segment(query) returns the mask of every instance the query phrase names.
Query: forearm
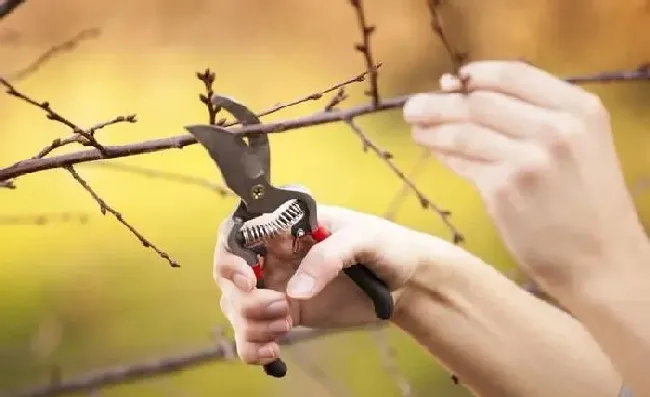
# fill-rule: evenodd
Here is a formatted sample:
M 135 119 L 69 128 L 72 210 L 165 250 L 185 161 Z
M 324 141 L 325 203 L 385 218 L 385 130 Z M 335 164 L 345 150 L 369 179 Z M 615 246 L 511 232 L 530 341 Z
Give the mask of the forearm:
M 627 247 L 610 251 L 599 260 L 591 260 L 589 271 L 583 271 L 584 277 L 579 281 L 563 284 L 553 293 L 567 309 L 584 324 L 624 378 L 627 385 L 634 390 L 636 397 L 650 397 L 650 380 L 648 376 L 648 363 L 650 363 L 650 247 L 645 236 L 632 244 L 633 239 L 626 239 Z
M 449 369 L 459 376 L 463 383 L 483 397 L 564 397 L 615 397 L 621 386 L 621 380 L 600 348 L 580 323 L 567 314 L 522 290 L 511 281 L 473 256 L 459 257 L 452 263 L 431 263 L 421 266 L 413 276 L 399 299 L 394 322 L 424 345 Z

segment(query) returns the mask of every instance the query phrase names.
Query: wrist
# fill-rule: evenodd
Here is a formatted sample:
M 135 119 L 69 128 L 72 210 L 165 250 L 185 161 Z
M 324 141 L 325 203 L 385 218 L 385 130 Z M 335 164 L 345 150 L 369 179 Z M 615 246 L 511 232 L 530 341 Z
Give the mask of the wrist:
M 539 281 L 547 285 L 550 292 L 557 298 L 569 304 L 574 301 L 585 302 L 594 301 L 606 296 L 625 295 L 637 286 L 642 289 L 646 287 L 650 288 L 650 243 L 641 226 L 638 222 L 632 227 L 622 227 L 618 229 L 612 229 L 610 234 L 603 242 L 596 255 L 579 255 L 573 258 L 565 264 L 564 276 L 554 279 L 542 276 Z
M 428 334 L 430 330 L 422 329 L 422 319 L 426 317 L 426 312 L 430 309 L 432 304 L 449 304 L 457 294 L 454 285 L 467 283 L 468 273 L 473 273 L 476 268 L 484 269 L 486 266 L 483 261 L 463 249 L 448 242 L 423 233 L 418 233 L 411 240 L 413 249 L 420 253 L 410 276 L 399 290 L 395 294 L 395 306 L 394 315 L 391 321 L 396 325 L 417 338 L 419 333 Z
M 594 269 L 586 271 L 582 281 L 568 298 L 589 302 L 616 296 L 623 297 L 650 289 L 650 244 L 645 236 L 635 240 L 630 239 L 626 240 L 621 239 L 620 244 L 605 252 L 603 256 L 599 258 L 599 263 L 594 264 Z

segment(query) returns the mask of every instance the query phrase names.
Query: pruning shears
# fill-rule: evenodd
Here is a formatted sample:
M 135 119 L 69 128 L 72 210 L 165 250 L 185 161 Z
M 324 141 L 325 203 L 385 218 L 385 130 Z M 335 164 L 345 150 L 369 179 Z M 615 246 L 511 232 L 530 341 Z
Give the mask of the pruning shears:
M 275 187 L 270 182 L 270 148 L 267 133 L 249 134 L 246 142 L 243 135 L 233 133 L 222 127 L 214 125 L 192 125 L 185 127 L 208 152 L 220 170 L 225 184 L 240 197 L 241 201 L 232 215 L 233 225 L 227 237 L 226 246 L 228 251 L 244 259 L 253 269 L 257 279 L 257 288 L 265 288 L 263 270 L 263 258 L 266 254 L 265 241 L 289 229 L 295 241 L 304 236 L 310 236 L 317 242 L 323 241 L 331 234 L 326 228 L 318 223 L 316 202 L 306 189 L 300 186 L 286 187 Z M 379 319 L 388 320 L 392 315 L 394 304 L 390 291 L 385 283 L 363 264 L 356 264 L 342 270 L 373 302 L 376 315 Z M 211 102 L 229 112 L 243 125 L 259 124 L 260 120 L 249 108 L 230 97 L 214 95 Z M 287 369 L 286 365 L 280 358 L 264 366 L 265 373 L 274 377 L 285 377 Z M 256 222 L 263 214 L 273 214 L 265 216 L 264 221 Z

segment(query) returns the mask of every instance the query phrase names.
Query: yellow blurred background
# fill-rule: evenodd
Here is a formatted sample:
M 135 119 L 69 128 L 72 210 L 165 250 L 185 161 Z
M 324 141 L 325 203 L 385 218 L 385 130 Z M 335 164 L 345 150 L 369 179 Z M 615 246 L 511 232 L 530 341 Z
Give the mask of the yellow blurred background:
M 216 228 L 237 202 L 201 188 L 82 164 L 76 169 L 111 206 L 181 264 L 181 269 L 172 269 L 110 216 L 102 217 L 90 196 L 62 169 L 19 177 L 16 190 L 0 189 L 0 216 L 50 212 L 89 212 L 88 224 L 0 225 L 0 391 L 47 382 L 53 365 L 59 366 L 65 379 L 90 370 L 209 346 L 214 328 L 225 323 L 218 309 L 218 291 L 211 278 L 211 260 Z M 58 112 L 85 127 L 121 115 L 137 112 L 139 123 L 117 125 L 97 133 L 102 144 L 122 144 L 184 133 L 183 125 L 207 121 L 205 109 L 197 99 L 202 87 L 194 73 L 208 67 L 216 72 L 216 91 L 239 98 L 256 111 L 305 95 L 360 73 L 364 68 L 363 58 L 352 47 L 361 39 L 349 1 L 283 0 L 270 1 L 236 0 L 141 0 L 133 1 L 31 0 L 0 22 L 0 73 L 8 73 L 26 66 L 51 46 L 87 28 L 99 27 L 101 37 L 83 42 L 78 49 L 55 58 L 36 73 L 17 83 L 17 88 L 40 100 L 48 100 Z M 650 2 L 608 0 L 470 1 L 450 1 L 441 9 L 446 31 L 456 46 L 474 59 L 522 57 L 557 74 L 577 74 L 634 67 L 650 60 Z M 331 337 L 283 350 L 291 373 L 282 381 L 267 378 L 256 368 L 237 363 L 214 363 L 171 376 L 101 390 L 103 396 L 304 395 L 400 395 L 396 384 L 382 366 L 381 352 L 370 333 L 360 332 Z M 401 187 L 400 180 L 372 153 L 363 154 L 361 142 L 344 124 L 331 124 L 271 136 L 274 184 L 299 183 L 308 186 L 319 201 L 383 215 Z M 376 60 L 383 62 L 379 83 L 382 96 L 436 89 L 438 75 L 450 69 L 450 61 L 430 29 L 426 0 L 366 0 L 367 18 L 378 27 L 372 43 Z M 437 204 L 453 211 L 452 221 L 466 235 L 466 247 L 505 272 L 514 266 L 472 188 L 431 159 L 416 181 Z M 612 113 L 618 148 L 630 187 L 649 175 L 650 161 L 644 156 L 650 143 L 647 83 L 587 87 L 601 95 Z M 70 135 L 66 128 L 46 119 L 40 111 L 6 95 L 0 95 L 0 160 L 3 166 L 34 155 L 54 138 Z M 454 385 L 438 364 L 398 330 L 390 329 L 387 336 L 396 353 L 396 362 L 417 396 L 468 396 L 463 387 Z M 394 153 L 396 163 L 408 172 L 416 165 L 421 152 L 411 141 L 399 110 L 358 119 L 375 142 Z M 195 146 L 113 161 L 182 173 L 220 182 L 220 174 L 201 147 Z M 449 233 L 433 213 L 421 209 L 414 195 L 407 196 L 395 221 L 449 239 Z M 322 109 L 323 103 L 310 103 L 267 117 L 268 121 L 305 115 Z M 320 366 L 340 388 L 333 392 L 308 370 L 307 356 L 320 361 Z M 342 106 L 362 103 L 365 82 L 348 89 L 351 96 Z M 650 193 L 636 195 L 640 213 L 647 221 Z

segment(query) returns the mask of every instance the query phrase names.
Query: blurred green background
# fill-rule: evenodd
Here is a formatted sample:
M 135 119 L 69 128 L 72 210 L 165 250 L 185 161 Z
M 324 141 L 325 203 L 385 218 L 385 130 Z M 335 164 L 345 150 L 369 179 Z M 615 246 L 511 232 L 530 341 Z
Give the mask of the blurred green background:
M 211 278 L 211 260 L 216 228 L 237 202 L 201 188 L 115 171 L 89 164 L 76 168 L 105 199 L 156 244 L 176 258 L 183 267 L 175 270 L 145 248 L 110 216 L 102 217 L 90 196 L 62 169 L 20 177 L 17 190 L 0 189 L 0 215 L 74 211 L 92 214 L 88 224 L 0 225 L 0 391 L 47 382 L 52 366 L 60 366 L 64 379 L 93 369 L 209 346 L 213 328 L 225 324 L 217 305 L 219 293 Z M 183 133 L 183 125 L 207 121 L 205 109 L 197 100 L 202 88 L 194 73 L 209 67 L 217 74 L 216 91 L 239 98 L 255 110 L 300 97 L 357 74 L 366 67 L 352 45 L 361 39 L 349 1 L 279 0 L 271 2 L 247 0 L 143 0 L 133 1 L 31 0 L 0 22 L 0 74 L 23 68 L 51 46 L 89 27 L 100 27 L 102 35 L 49 62 L 43 69 L 16 85 L 39 100 L 47 100 L 65 116 L 85 127 L 121 114 L 138 113 L 138 124 L 121 124 L 98 133 L 101 143 L 120 144 Z M 522 57 L 557 74 L 575 74 L 634 67 L 650 60 L 650 1 L 589 0 L 447 1 L 441 12 L 450 40 L 474 59 Z M 380 357 L 382 353 L 371 333 L 359 332 L 322 339 L 283 350 L 292 370 L 285 380 L 268 379 L 256 368 L 237 363 L 214 363 L 171 376 L 100 390 L 104 396 L 170 396 L 243 395 L 258 396 L 401 395 Z M 402 184 L 374 154 L 362 152 L 360 140 L 343 124 L 331 124 L 271 136 L 274 183 L 299 183 L 309 186 L 319 201 L 383 215 Z M 436 89 L 438 76 L 452 65 L 436 37 L 430 31 L 426 0 L 366 0 L 366 13 L 377 29 L 373 39 L 374 56 L 385 65 L 380 70 L 380 93 L 385 96 Z M 431 159 L 417 177 L 417 183 L 436 203 L 454 212 L 453 223 L 466 235 L 466 248 L 507 272 L 515 265 L 504 249 L 472 188 Z M 629 185 L 634 187 L 649 174 L 648 85 L 632 84 L 587 87 L 601 95 L 612 113 L 617 145 Z M 70 135 L 64 127 L 47 120 L 40 111 L 8 96 L 0 95 L 0 159 L 3 166 L 33 155 L 54 138 Z M 454 386 L 445 370 L 396 328 L 386 331 L 398 366 L 418 396 L 467 396 L 463 386 Z M 358 119 L 375 142 L 393 152 L 397 164 L 408 172 L 416 165 L 421 151 L 411 141 L 399 110 Z M 199 145 L 113 161 L 184 173 L 220 182 L 219 173 Z M 449 233 L 433 213 L 422 210 L 411 194 L 403 202 L 395 221 L 449 239 Z M 266 118 L 273 121 L 321 110 L 323 103 L 308 103 Z M 343 106 L 363 102 L 363 83 L 347 90 L 352 96 Z M 647 221 L 650 194 L 635 194 L 641 215 Z M 328 378 L 311 374 L 309 361 L 319 361 Z

